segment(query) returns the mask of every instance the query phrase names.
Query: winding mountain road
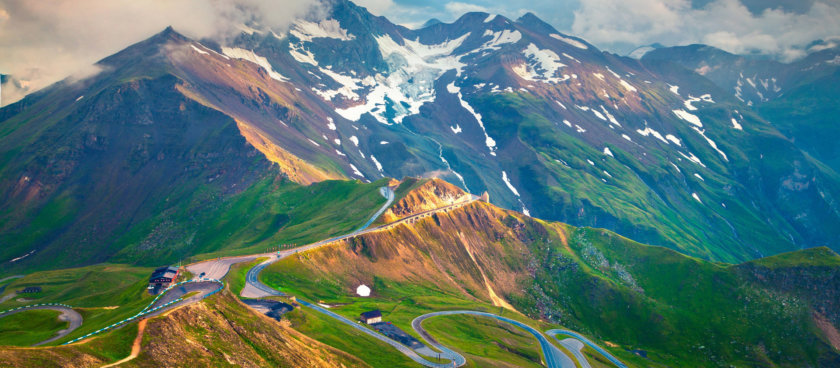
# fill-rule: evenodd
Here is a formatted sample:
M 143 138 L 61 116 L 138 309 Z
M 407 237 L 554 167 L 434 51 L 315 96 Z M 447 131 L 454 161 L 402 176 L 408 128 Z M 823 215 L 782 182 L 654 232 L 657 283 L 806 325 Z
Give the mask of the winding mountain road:
M 434 347 L 444 352 L 449 356 L 453 354 L 458 355 L 463 361 L 464 357 L 440 344 L 423 329 L 422 322 L 427 319 L 435 316 L 458 315 L 470 315 L 491 318 L 514 325 L 532 334 L 539 342 L 545 361 L 547 367 L 552 368 L 576 368 L 574 361 L 552 344 L 548 340 L 541 332 L 526 324 L 515 320 L 490 313 L 466 310 L 456 310 L 452 311 L 444 311 L 434 312 L 419 316 L 412 321 L 412 328 Z
M 585 337 L 573 331 L 558 329 L 546 330 L 546 334 L 553 337 L 559 341 L 556 335 L 565 335 L 570 336 L 580 341 L 595 350 L 618 367 L 621 368 L 627 368 L 627 366 L 618 359 L 601 347 Z
M 45 309 L 50 310 L 55 310 L 61 313 L 58 318 L 60 320 L 69 322 L 68 327 L 57 332 L 56 335 L 48 339 L 32 345 L 33 346 L 38 346 L 55 341 L 66 336 L 82 325 L 83 321 L 83 317 L 76 311 L 70 307 L 55 305 L 36 305 L 8 311 L 0 314 L 0 318 L 10 315 L 25 311 Z
M 459 367 L 466 363 L 466 359 L 460 354 L 440 344 L 429 335 L 421 326 L 422 321 L 431 317 L 443 315 L 466 314 L 488 317 L 512 324 L 529 332 L 536 338 L 540 344 L 547 366 L 551 368 L 575 368 L 574 361 L 549 342 L 539 331 L 521 322 L 504 317 L 489 313 L 474 311 L 448 311 L 434 312 L 418 317 L 412 321 L 412 327 L 425 339 L 441 352 L 440 357 L 450 361 L 446 363 L 433 362 L 422 357 L 418 352 L 367 327 L 317 305 L 297 298 L 300 304 L 330 317 L 340 322 L 392 346 L 403 354 L 421 365 L 434 368 Z M 259 273 L 273 262 L 299 252 L 314 249 L 333 242 L 390 227 L 403 223 L 412 222 L 439 212 L 443 212 L 469 204 L 480 198 L 471 194 L 467 201 L 455 203 L 435 209 L 415 214 L 390 223 L 367 229 L 387 208 L 393 201 L 393 191 L 386 187 L 381 193 L 388 198 L 386 204 L 372 216 L 370 220 L 357 230 L 348 234 L 328 239 L 301 247 L 275 253 L 267 260 L 250 269 L 246 278 L 246 285 L 240 295 L 244 297 L 256 298 L 284 294 L 262 283 L 259 279 Z M 430 349 L 424 349 L 420 351 L 427 355 Z
M 158 315 L 170 309 L 194 303 L 218 291 L 220 281 L 229 271 L 232 265 L 265 257 L 269 258 L 250 269 L 246 276 L 246 283 L 240 295 L 247 298 L 257 298 L 285 294 L 262 283 L 259 279 L 259 273 L 272 263 L 296 253 L 315 249 L 334 242 L 405 223 L 411 223 L 439 212 L 443 212 L 469 204 L 480 198 L 471 194 L 468 200 L 451 204 L 435 209 L 411 215 L 390 223 L 368 228 L 394 201 L 394 191 L 387 187 L 382 187 L 379 192 L 387 199 L 385 204 L 363 225 L 353 232 L 292 249 L 276 252 L 234 257 L 217 258 L 185 266 L 196 278 L 187 282 L 175 285 L 135 316 L 69 342 L 75 342 L 111 328 L 118 328 L 123 324 L 138 318 L 144 319 Z M 412 322 L 413 329 L 431 345 L 442 352 L 438 354 L 426 347 L 416 351 L 359 323 L 337 314 L 318 305 L 297 299 L 300 304 L 323 314 L 337 321 L 390 345 L 409 358 L 425 367 L 438 368 L 460 367 L 467 363 L 465 357 L 439 343 L 423 329 L 422 322 L 430 317 L 449 315 L 471 315 L 491 318 L 514 325 L 532 334 L 539 342 L 546 365 L 550 368 L 576 368 L 574 361 L 555 346 L 539 331 L 519 321 L 486 312 L 463 310 L 432 312 L 415 318 Z M 33 306 L 0 314 L 0 317 L 10 314 L 32 309 L 54 309 L 62 312 L 62 317 L 71 322 L 70 326 L 53 337 L 36 345 L 45 344 L 63 337 L 82 325 L 82 315 L 68 307 L 56 306 Z M 593 348 L 621 368 L 627 367 L 610 354 L 584 337 L 571 331 L 554 329 L 545 332 L 556 339 L 559 334 L 572 336 Z M 582 355 L 579 348 L 570 348 L 583 367 L 587 367 L 588 363 Z M 424 356 L 431 358 L 445 358 L 450 362 L 440 363 L 427 360 Z M 186 294 L 196 293 L 186 299 L 182 299 Z

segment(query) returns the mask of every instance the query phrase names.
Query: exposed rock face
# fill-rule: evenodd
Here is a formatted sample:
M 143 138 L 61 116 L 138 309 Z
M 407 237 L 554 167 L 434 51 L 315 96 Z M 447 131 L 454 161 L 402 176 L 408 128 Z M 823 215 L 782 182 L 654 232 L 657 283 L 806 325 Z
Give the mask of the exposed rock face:
M 359 283 L 383 285 L 373 298 L 422 303 L 412 296 L 438 293 L 468 302 L 513 309 L 532 318 L 557 323 L 629 349 L 656 352 L 658 363 L 680 362 L 692 366 L 834 366 L 840 359 L 834 347 L 839 334 L 837 321 L 840 257 L 827 248 L 801 251 L 781 257 L 790 263 L 779 266 L 777 259 L 766 259 L 775 267 L 759 264 L 724 265 L 687 257 L 665 248 L 642 245 L 605 230 L 575 227 L 539 220 L 477 201 L 465 206 L 358 236 L 285 261 L 266 271 L 266 276 L 292 283 L 302 282 L 315 289 L 325 286 L 333 293 L 352 295 Z M 402 208 L 412 208 L 406 204 L 435 202 L 435 183 L 423 183 L 407 194 Z
M 234 365 L 244 367 L 267 367 L 271 366 L 294 367 L 347 367 L 363 364 L 357 360 L 305 336 L 285 325 L 251 311 L 230 295 L 225 293 L 216 298 L 192 305 L 150 322 L 145 331 L 149 338 L 144 340 L 141 353 L 130 365 L 155 367 L 168 366 L 213 366 Z
M 458 187 L 440 179 L 436 178 L 424 181 L 418 187 L 411 191 L 390 208 L 383 214 L 383 218 L 386 222 L 390 222 L 416 214 L 453 204 L 467 201 L 472 197 Z
M 233 365 L 243 367 L 313 367 L 317 368 L 348 367 L 367 367 L 365 363 L 350 355 L 322 344 L 289 327 L 288 321 L 279 322 L 251 310 L 226 291 L 204 301 L 149 320 L 144 328 L 140 353 L 120 367 L 213 367 Z M 99 367 L 123 358 L 118 351 L 124 350 L 126 357 L 130 348 L 126 346 L 115 346 L 106 340 L 113 336 L 107 335 L 77 344 L 40 348 L 0 348 L 0 367 Z M 126 339 L 126 344 L 131 344 L 131 339 Z

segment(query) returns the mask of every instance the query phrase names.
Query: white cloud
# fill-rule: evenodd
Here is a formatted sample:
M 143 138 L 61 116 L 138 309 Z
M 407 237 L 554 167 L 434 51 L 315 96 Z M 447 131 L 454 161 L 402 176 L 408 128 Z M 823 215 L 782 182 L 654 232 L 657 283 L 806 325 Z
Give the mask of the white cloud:
M 800 13 L 790 12 L 779 9 L 767 9 L 758 14 L 753 14 L 739 0 L 715 0 L 698 9 L 694 9 L 689 0 L 586 0 L 576 12 L 571 32 L 596 44 L 607 45 L 621 43 L 640 45 L 657 42 L 668 45 L 679 45 L 693 43 L 704 43 L 735 53 L 759 52 L 777 56 L 784 60 L 790 60 L 802 56 L 801 46 L 817 39 L 840 34 L 840 3 L 817 0 L 808 12 Z
M 460 15 L 469 12 L 489 12 L 488 8 L 476 4 L 472 4 L 461 2 L 450 2 L 444 5 L 445 11 L 452 13 Z
M 374 14 L 381 15 L 394 7 L 395 4 L 393 0 L 358 0 L 354 2 L 363 7 L 367 8 L 370 12 Z
M 31 90 L 36 90 L 80 71 L 89 70 L 96 61 L 161 31 L 169 25 L 188 36 L 196 38 L 212 38 L 222 41 L 239 31 L 239 25 L 248 22 L 257 22 L 265 28 L 282 32 L 294 18 L 319 10 L 318 0 L 286 0 L 282 1 L 260 0 L 148 0 L 142 1 L 120 0 L 58 0 L 42 1 L 20 0 L 0 0 L 0 73 L 9 74 L 18 79 L 28 80 Z M 13 102 L 8 89 L 4 89 L 3 104 Z

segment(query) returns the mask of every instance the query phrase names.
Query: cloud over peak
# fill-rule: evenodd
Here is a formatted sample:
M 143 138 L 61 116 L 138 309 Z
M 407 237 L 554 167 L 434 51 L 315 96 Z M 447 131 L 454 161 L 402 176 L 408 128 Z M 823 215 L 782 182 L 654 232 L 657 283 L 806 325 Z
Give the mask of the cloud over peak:
M 281 32 L 296 18 L 318 10 L 321 4 L 316 0 L 150 0 L 140 1 L 118 0 L 55 0 L 43 1 L 21 0 L 0 0 L 0 49 L 4 50 L 0 58 L 0 73 L 28 81 L 33 91 L 81 71 L 90 70 L 90 66 L 98 60 L 161 31 L 170 25 L 180 32 L 195 38 L 211 38 L 221 41 L 239 32 L 242 24 L 261 24 L 264 28 Z M 7 104 L 21 97 L 7 84 L 3 90 L 2 104 Z
M 605 45 L 621 43 L 632 45 L 659 43 L 667 45 L 678 45 L 701 43 L 717 47 L 733 53 L 758 53 L 772 55 L 787 61 L 804 55 L 803 47 L 813 40 L 840 33 L 840 3 L 818 0 L 806 11 L 800 13 L 780 7 L 766 8 L 756 14 L 739 0 L 712 0 L 697 9 L 689 0 L 589 0 L 581 3 L 581 8 L 574 12 L 572 32 L 596 44 Z

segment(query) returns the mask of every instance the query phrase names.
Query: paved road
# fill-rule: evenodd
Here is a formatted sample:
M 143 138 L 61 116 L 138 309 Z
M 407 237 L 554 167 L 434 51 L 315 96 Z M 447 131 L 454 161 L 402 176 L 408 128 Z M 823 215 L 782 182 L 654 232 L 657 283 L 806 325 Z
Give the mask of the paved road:
M 37 346 L 49 343 L 64 337 L 82 325 L 83 319 L 79 313 L 71 308 L 60 306 L 32 306 L 10 311 L 0 314 L 0 318 L 13 314 L 29 310 L 46 309 L 59 311 L 62 315 L 58 316 L 59 320 L 70 322 L 67 328 L 57 332 L 56 335 L 48 339 L 32 345 L 33 346 Z
M 258 254 L 256 255 L 250 255 L 235 257 L 229 257 L 213 259 L 197 263 L 191 264 L 186 266 L 186 269 L 192 273 L 197 278 L 202 272 L 206 274 L 201 277 L 220 280 L 226 275 L 233 264 L 249 261 L 253 260 L 261 256 L 267 256 L 270 254 Z
M 265 268 L 271 264 L 292 254 L 317 248 L 330 243 L 362 234 L 371 230 L 365 230 L 371 224 L 386 210 L 390 207 L 394 200 L 395 196 L 394 191 L 388 187 L 380 187 L 380 192 L 386 199 L 386 203 L 381 206 L 377 212 L 373 214 L 369 220 L 359 228 L 351 233 L 331 238 L 303 246 L 278 252 L 259 255 L 269 257 L 266 261 L 262 262 L 249 270 L 246 276 L 246 284 L 239 296 L 250 298 L 259 298 L 269 296 L 282 295 L 284 294 L 264 284 L 258 280 L 259 273 Z
M 564 347 L 572 353 L 580 364 L 581 368 L 591 368 L 591 366 L 581 350 L 582 350 L 585 345 L 579 340 L 574 338 L 567 338 L 561 340 L 555 336 L 553 336 L 557 341 L 560 345 Z
M 429 313 L 415 318 L 412 322 L 412 327 L 432 345 L 436 348 L 442 351 L 448 351 L 448 354 L 458 354 L 453 351 L 445 347 L 432 338 L 422 327 L 422 322 L 426 319 L 431 317 L 447 315 L 472 315 L 493 318 L 516 326 L 532 334 L 539 342 L 546 364 L 550 368 L 576 368 L 574 361 L 553 345 L 548 340 L 542 333 L 528 325 L 515 320 L 490 313 L 476 311 L 462 310 L 444 311 Z
M 356 329 L 361 332 L 388 344 L 419 364 L 429 367 L 436 368 L 448 368 L 459 367 L 465 364 L 465 359 L 458 354 L 453 352 L 459 359 L 451 362 L 443 363 L 438 363 L 427 360 L 419 355 L 416 351 L 373 330 L 364 325 L 346 318 L 317 305 L 298 299 L 298 303 L 315 310 Z M 445 357 L 442 353 L 441 357 Z
M 170 306 L 142 316 L 145 318 L 153 317 L 173 308 L 194 303 L 200 301 L 209 294 L 219 289 L 220 285 L 216 282 L 206 281 L 204 282 L 193 282 L 184 284 L 174 287 L 167 292 L 152 305 L 148 309 L 152 309 L 166 304 L 193 292 L 198 293 Z
M 620 368 L 627 368 L 627 366 L 604 349 L 585 337 L 573 331 L 557 329 L 547 330 L 545 333 L 557 339 L 557 335 L 565 335 L 574 337 L 598 352 L 614 364 Z

